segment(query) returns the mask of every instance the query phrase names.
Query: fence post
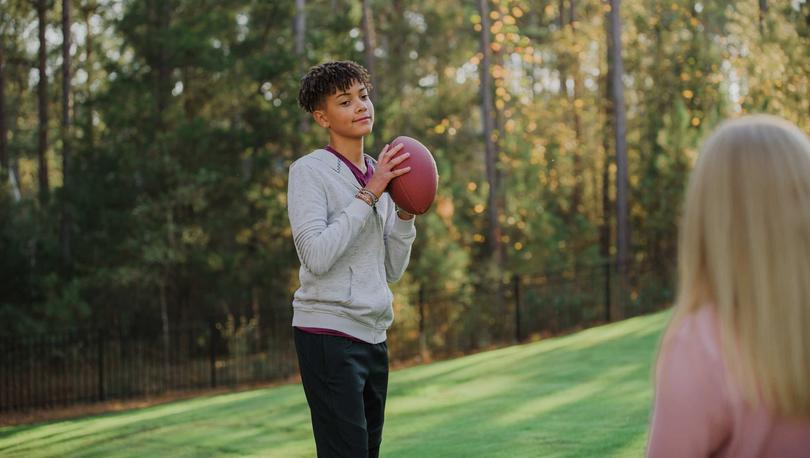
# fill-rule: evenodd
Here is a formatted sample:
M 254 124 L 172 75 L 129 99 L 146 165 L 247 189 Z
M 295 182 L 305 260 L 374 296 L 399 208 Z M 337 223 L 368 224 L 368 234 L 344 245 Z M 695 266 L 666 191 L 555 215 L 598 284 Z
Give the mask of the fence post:
M 10 385 L 9 381 L 6 376 L 10 372 L 8 367 L 9 361 L 10 350 L 6 345 L 6 337 L 0 334 L 0 354 L 4 355 L 3 360 L 0 360 L 0 412 L 8 411 L 8 405 L 6 401 L 8 397 Z
M 217 383 L 216 378 L 216 329 L 215 322 L 212 318 L 209 322 L 209 329 L 210 333 L 209 338 L 210 346 L 209 350 L 210 362 L 210 384 L 211 388 L 215 388 Z
M 606 323 L 611 321 L 611 304 L 612 300 L 611 281 L 611 263 L 608 259 L 608 261 L 604 263 L 605 283 L 604 282 L 605 291 L 604 289 L 605 318 Z
M 522 341 L 521 326 L 521 315 L 520 280 L 520 276 L 517 274 L 513 274 L 513 292 L 515 311 L 515 340 L 518 344 Z
M 97 332 L 97 394 L 99 401 L 105 401 L 104 370 L 104 353 L 103 330 L 98 327 Z

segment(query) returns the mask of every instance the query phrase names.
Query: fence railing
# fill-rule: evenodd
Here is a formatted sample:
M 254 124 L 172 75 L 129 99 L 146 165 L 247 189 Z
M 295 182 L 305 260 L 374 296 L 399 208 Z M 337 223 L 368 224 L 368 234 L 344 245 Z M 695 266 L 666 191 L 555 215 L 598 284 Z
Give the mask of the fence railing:
M 291 313 L 289 304 L 283 304 L 267 316 L 194 326 L 174 327 L 166 336 L 160 332 L 134 332 L 112 329 L 80 330 L 19 338 L 0 337 L 0 412 L 53 408 L 91 402 L 149 397 L 172 391 L 193 390 L 283 380 L 298 373 L 290 323 Z M 424 286 L 411 297 L 397 297 L 395 301 L 403 311 L 389 334 L 391 360 L 427 359 L 465 353 L 477 349 L 506 344 L 657 310 L 667 305 L 673 297 L 673 280 L 669 266 L 632 266 L 619 270 L 613 265 L 602 264 L 531 275 L 516 275 L 488 286 L 448 292 Z
M 580 266 L 535 274 L 512 276 L 485 286 L 468 290 L 446 291 L 424 286 L 411 298 L 411 306 L 416 312 L 412 322 L 404 322 L 399 317 L 389 332 L 389 347 L 393 360 L 402 359 L 442 357 L 559 333 L 659 310 L 669 305 L 674 297 L 674 274 L 673 263 L 637 263 L 619 268 L 613 263 Z
M 171 330 L 167 342 L 162 334 L 130 334 L 108 329 L 89 332 L 72 332 L 28 337 L 12 341 L 8 339 L 0 340 L 0 352 L 3 356 L 0 366 L 0 411 L 51 408 L 89 402 L 148 397 L 167 392 L 231 386 L 257 381 L 285 379 L 297 371 L 290 327 L 265 328 L 264 345 L 256 345 L 258 336 L 231 334 L 227 326 L 212 324 L 208 326 L 187 326 Z

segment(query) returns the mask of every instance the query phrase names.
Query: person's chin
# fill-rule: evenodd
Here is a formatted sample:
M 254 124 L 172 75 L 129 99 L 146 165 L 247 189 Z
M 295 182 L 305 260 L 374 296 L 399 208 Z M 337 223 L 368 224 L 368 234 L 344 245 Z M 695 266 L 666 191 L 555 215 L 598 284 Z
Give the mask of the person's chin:
M 369 135 L 372 131 L 372 129 L 373 125 L 369 124 L 368 126 L 364 126 L 362 129 L 359 129 L 360 135 L 364 137 L 365 136 Z

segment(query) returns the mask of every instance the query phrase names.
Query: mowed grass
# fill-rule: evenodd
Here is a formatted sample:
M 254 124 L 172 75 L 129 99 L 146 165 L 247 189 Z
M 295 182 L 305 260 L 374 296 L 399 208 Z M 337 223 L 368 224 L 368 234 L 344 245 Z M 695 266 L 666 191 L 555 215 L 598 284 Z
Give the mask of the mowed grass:
M 586 330 L 575 334 L 391 372 L 382 455 L 389 457 L 486 457 L 640 456 L 644 453 L 652 393 L 651 370 L 658 340 L 669 314 L 665 312 Z M 137 410 L 41 424 L 0 428 L 0 456 L 21 457 L 60 456 L 107 457 L 182 456 L 235 456 L 310 457 L 315 455 L 307 405 L 300 384 L 191 399 Z

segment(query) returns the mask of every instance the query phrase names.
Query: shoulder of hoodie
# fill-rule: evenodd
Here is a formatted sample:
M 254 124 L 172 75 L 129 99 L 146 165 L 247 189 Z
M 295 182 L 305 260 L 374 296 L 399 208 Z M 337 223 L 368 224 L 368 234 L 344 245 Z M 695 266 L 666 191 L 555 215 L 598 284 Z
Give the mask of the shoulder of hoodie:
M 330 152 L 324 149 L 319 148 L 292 162 L 289 167 L 290 170 L 302 164 L 312 168 L 322 168 L 325 166 L 331 169 L 335 169 L 340 161 L 340 159 Z M 366 153 L 364 153 L 364 157 L 371 163 L 375 169 L 377 165 L 377 161 L 372 157 Z

